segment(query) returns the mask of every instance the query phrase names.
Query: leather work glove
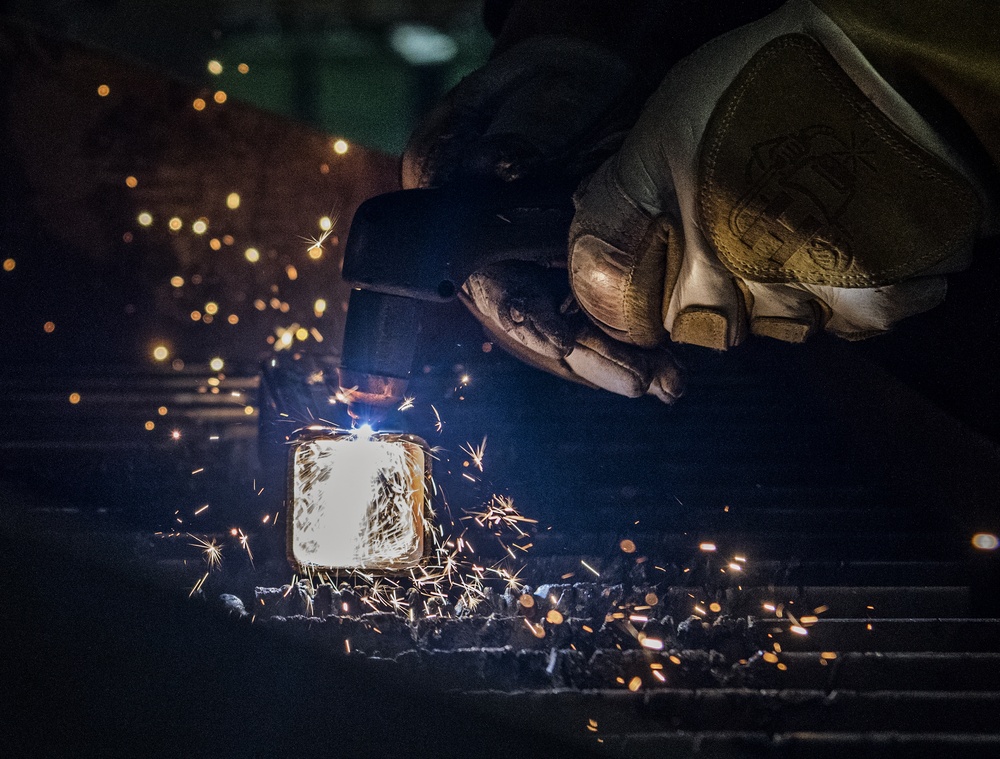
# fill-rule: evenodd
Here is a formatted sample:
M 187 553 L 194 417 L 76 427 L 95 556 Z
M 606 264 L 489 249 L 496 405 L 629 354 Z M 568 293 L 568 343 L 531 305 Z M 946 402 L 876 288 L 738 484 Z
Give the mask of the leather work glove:
M 575 182 L 592 171 L 618 147 L 654 85 L 642 85 L 634 72 L 640 69 L 622 53 L 626 25 L 610 34 L 599 25 L 587 26 L 572 9 L 549 8 L 572 28 L 538 29 L 537 2 L 514 8 L 488 64 L 464 79 L 433 110 L 411 138 L 401 162 L 404 188 L 438 186 L 472 178 L 512 180 L 531 175 Z M 472 275 L 460 290 L 460 298 L 500 345 L 524 361 L 565 378 L 634 398 L 648 393 L 668 403 L 680 394 L 680 371 L 669 353 L 661 349 L 645 350 L 621 344 L 596 328 L 576 307 L 569 291 L 565 253 L 553 260 L 500 262 Z M 590 0 L 583 5 L 602 6 Z
M 472 313 L 506 350 L 525 362 L 562 377 L 631 398 L 649 394 L 668 404 L 680 396 L 682 385 L 681 372 L 669 352 L 662 349 L 644 349 L 624 344 L 610 337 L 596 327 L 580 312 L 571 296 L 560 299 L 559 294 L 566 291 L 564 270 L 545 270 L 530 262 L 512 261 L 493 265 L 472 275 L 463 286 L 461 297 Z
M 411 138 L 402 160 L 402 183 L 405 188 L 437 186 L 471 178 L 514 179 L 529 176 L 578 181 L 616 151 L 640 112 L 642 105 L 672 63 L 721 32 L 755 18 L 760 12 L 702 0 L 518 0 L 506 4 L 508 12 L 490 61 L 447 94 Z M 470 277 L 460 292 L 461 299 L 500 345 L 524 361 L 562 377 L 630 397 L 649 394 L 669 403 L 681 393 L 681 373 L 669 352 L 659 345 L 631 346 L 607 335 L 579 310 L 569 290 L 565 253 L 552 261 L 498 263 Z M 764 0 L 756 5 L 776 6 L 779 0 Z
M 618 123 L 629 77 L 627 64 L 604 47 L 566 38 L 532 37 L 493 59 L 488 66 L 464 79 L 446 98 L 411 139 L 401 163 L 404 188 L 440 185 L 471 178 L 512 180 L 546 171 L 572 177 L 591 171 L 621 142 L 625 126 Z M 555 260 L 532 262 L 515 261 L 498 263 L 468 278 L 458 296 L 498 343 L 523 361 L 566 378 L 633 398 L 648 393 L 670 403 L 680 392 L 680 371 L 666 350 L 643 350 L 620 344 L 600 331 L 566 298 L 569 294 L 565 253 Z
M 671 69 L 616 155 L 608 159 L 578 191 L 570 244 L 570 282 L 581 308 L 609 337 L 639 346 L 661 345 L 665 339 L 722 350 L 740 343 L 750 333 L 799 343 L 821 328 L 851 340 L 883 333 L 901 319 L 934 307 L 945 297 L 945 274 L 967 268 L 976 239 L 999 231 L 996 201 L 966 157 L 942 140 L 928 122 L 877 73 L 840 27 L 806 0 L 792 0 L 771 16 L 712 41 Z

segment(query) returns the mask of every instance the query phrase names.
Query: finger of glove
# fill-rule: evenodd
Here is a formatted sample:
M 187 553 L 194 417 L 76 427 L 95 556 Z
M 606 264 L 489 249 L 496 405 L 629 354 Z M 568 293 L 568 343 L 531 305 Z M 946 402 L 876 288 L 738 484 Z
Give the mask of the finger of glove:
M 530 351 L 550 359 L 561 360 L 572 347 L 576 328 L 569 318 L 559 312 L 560 298 L 553 290 L 546 278 L 550 274 L 540 267 L 522 262 L 505 262 L 490 267 L 469 277 L 463 286 L 464 301 L 478 313 L 480 318 L 491 331 L 500 332 Z
M 711 251 L 700 229 L 686 220 L 678 224 L 676 199 L 671 199 L 669 179 L 661 175 L 658 180 L 638 164 L 632 167 L 641 177 L 630 176 L 621 169 L 627 157 L 625 149 L 601 166 L 579 191 L 575 199 L 576 211 L 570 234 L 570 270 L 573 289 L 588 314 L 611 336 L 646 346 L 660 342 L 660 336 L 668 331 L 672 340 L 722 350 L 741 342 L 746 329 L 745 305 L 731 273 L 726 270 Z M 640 185 L 658 181 L 663 183 L 655 205 L 674 209 L 651 218 L 652 205 L 639 203 L 632 194 Z
M 817 301 L 814 294 L 794 284 L 768 284 L 747 281 L 742 284 L 749 296 L 750 330 L 755 335 L 774 338 L 787 342 L 800 343 L 809 338 L 823 323 L 824 306 Z
M 565 356 L 565 363 L 578 375 L 589 382 L 608 391 L 631 398 L 648 394 L 670 404 L 682 394 L 683 382 L 680 368 L 669 353 L 662 349 L 642 349 L 618 342 L 593 327 L 587 327 L 578 335 L 574 348 Z
M 416 130 L 404 153 L 402 169 L 404 187 L 439 185 L 461 178 L 495 176 L 508 180 L 523 176 L 559 155 L 588 150 L 587 140 L 598 144 L 605 135 L 593 134 L 631 79 L 624 61 L 601 47 L 571 39 L 535 37 L 510 48 L 456 86 Z
M 847 339 L 861 339 L 887 331 L 900 320 L 932 309 L 943 301 L 947 290 L 945 277 L 929 276 L 911 279 L 889 286 L 874 288 L 841 288 L 813 285 L 801 285 L 824 303 L 829 314 L 825 329 Z

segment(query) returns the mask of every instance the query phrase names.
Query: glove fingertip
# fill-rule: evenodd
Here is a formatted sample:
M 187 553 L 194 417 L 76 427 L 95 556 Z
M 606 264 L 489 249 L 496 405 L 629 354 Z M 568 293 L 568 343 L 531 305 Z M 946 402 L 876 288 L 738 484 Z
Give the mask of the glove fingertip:
M 647 394 L 652 395 L 664 403 L 671 404 L 683 396 L 685 389 L 685 381 L 681 372 L 675 365 L 661 370 L 655 377 L 650 384 Z

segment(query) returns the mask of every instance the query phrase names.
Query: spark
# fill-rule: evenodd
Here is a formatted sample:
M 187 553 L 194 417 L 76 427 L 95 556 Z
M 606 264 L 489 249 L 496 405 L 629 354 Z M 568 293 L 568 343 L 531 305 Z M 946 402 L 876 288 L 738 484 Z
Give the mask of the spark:
M 436 419 L 435 428 L 438 433 L 442 432 L 443 428 L 443 422 L 441 418 L 439 413 L 434 405 L 431 405 L 431 408 L 434 414 Z
M 460 447 L 462 451 L 469 456 L 473 465 L 481 472 L 483 471 L 483 459 L 485 452 L 487 440 L 485 435 L 480 445 L 475 447 L 471 443 L 467 442 L 464 447 Z
M 704 552 L 713 552 L 717 550 L 716 544 L 709 542 L 704 542 L 699 545 L 699 549 Z
M 252 565 L 253 565 L 253 554 L 249 545 L 248 537 L 240 528 L 238 532 L 238 537 L 241 547 L 245 550 Z
M 524 568 L 522 567 L 512 574 L 508 573 L 506 580 L 506 587 L 513 592 L 521 592 L 525 585 L 521 582 L 519 577 L 520 573 Z
M 537 524 L 537 520 L 525 517 L 518 512 L 511 498 L 494 494 L 483 511 L 464 511 L 465 515 L 460 519 L 465 520 L 471 519 L 482 527 L 494 528 L 511 529 L 515 531 L 519 537 L 525 537 L 529 534 L 520 527 L 520 523 Z
M 189 593 L 189 598 L 199 591 L 209 576 L 209 572 L 206 572 L 194 585 Z
M 222 547 L 217 544 L 214 538 L 206 540 L 190 534 L 187 535 L 197 542 L 188 545 L 201 549 L 210 570 L 219 568 L 221 565 L 221 553 Z
M 581 560 L 581 564 L 587 569 L 592 572 L 595 576 L 600 577 L 600 573 L 585 561 Z
M 1000 538 L 993 534 L 989 533 L 978 533 L 973 536 L 971 542 L 974 547 L 980 550 L 989 551 L 996 550 L 1000 544 Z
M 410 409 L 414 407 L 414 402 L 415 398 L 412 396 L 406 396 L 400 405 L 397 410 L 402 412 Z
M 320 258 L 325 250 L 324 245 L 331 236 L 340 216 L 332 213 L 332 219 L 325 217 L 329 222 L 329 226 L 324 224 L 319 235 L 307 237 L 300 237 L 307 245 L 307 252 L 314 261 Z
M 527 627 L 532 633 L 535 637 L 540 639 L 545 637 L 545 632 L 544 628 L 540 625 L 535 625 L 526 618 L 524 618 L 524 622 Z

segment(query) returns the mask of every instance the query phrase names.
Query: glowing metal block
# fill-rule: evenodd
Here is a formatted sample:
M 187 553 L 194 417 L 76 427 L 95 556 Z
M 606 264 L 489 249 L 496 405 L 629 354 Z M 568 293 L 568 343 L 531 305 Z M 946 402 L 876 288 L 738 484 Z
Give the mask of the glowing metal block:
M 297 570 L 322 569 L 391 573 L 405 571 L 418 565 L 425 553 L 425 534 L 429 501 L 429 453 L 425 441 L 411 435 L 377 434 L 358 431 L 354 434 L 319 434 L 300 441 L 291 452 L 290 509 L 287 550 L 289 560 Z

